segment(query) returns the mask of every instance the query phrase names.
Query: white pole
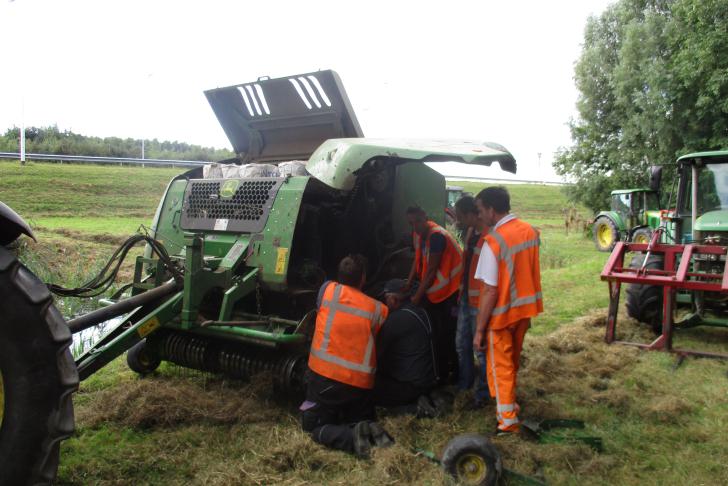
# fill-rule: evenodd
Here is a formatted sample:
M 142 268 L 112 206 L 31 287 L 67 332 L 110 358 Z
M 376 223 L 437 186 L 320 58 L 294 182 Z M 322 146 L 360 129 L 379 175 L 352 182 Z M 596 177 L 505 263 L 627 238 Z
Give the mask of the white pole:
M 21 165 L 25 165 L 26 158 L 25 143 L 25 135 L 24 112 L 24 96 L 21 100 L 21 117 L 20 140 L 20 157 Z
M 141 144 L 141 158 L 144 159 L 145 159 L 145 141 L 146 140 L 142 139 Z

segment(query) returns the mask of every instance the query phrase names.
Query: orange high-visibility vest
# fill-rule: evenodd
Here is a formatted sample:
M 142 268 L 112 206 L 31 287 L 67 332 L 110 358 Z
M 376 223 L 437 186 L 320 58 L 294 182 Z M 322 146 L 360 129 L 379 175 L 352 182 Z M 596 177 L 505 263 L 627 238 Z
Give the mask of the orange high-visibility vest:
M 543 310 L 540 276 L 539 255 L 540 235 L 528 224 L 516 218 L 491 231 L 485 238 L 498 263 L 497 301 L 491 315 L 489 327 L 496 330 L 505 328 L 523 319 L 535 316 Z
M 435 233 L 439 233 L 445 236 L 446 244 L 435 279 L 430 287 L 426 291 L 427 299 L 433 303 L 442 302 L 459 289 L 462 272 L 462 250 L 453 237 L 444 229 L 432 221 L 426 222 L 430 229 L 425 244 L 425 250 L 423 254 L 420 235 L 413 231 L 413 242 L 415 250 L 415 265 L 416 271 L 421 283 L 426 275 L 430 252 L 430 236 Z
M 388 308 L 380 302 L 367 296 L 355 288 L 330 281 L 325 288 L 317 315 L 314 334 L 309 356 L 308 366 L 313 371 L 327 378 L 356 387 L 368 389 L 373 388 L 376 368 L 375 338 L 388 314 Z
M 468 274 L 468 305 L 472 307 L 478 307 L 479 303 L 479 297 L 483 286 L 483 282 L 475 277 L 479 257 L 482 247 L 485 242 L 485 234 L 482 233 L 475 246 L 472 250 L 473 254 L 470 258 L 469 263 L 470 267 L 466 270 Z M 473 231 L 472 227 L 466 235 L 463 262 L 467 261 L 469 249 L 467 245 Z M 459 302 L 463 297 L 462 292 L 464 291 L 465 275 L 461 278 L 460 293 L 458 299 Z

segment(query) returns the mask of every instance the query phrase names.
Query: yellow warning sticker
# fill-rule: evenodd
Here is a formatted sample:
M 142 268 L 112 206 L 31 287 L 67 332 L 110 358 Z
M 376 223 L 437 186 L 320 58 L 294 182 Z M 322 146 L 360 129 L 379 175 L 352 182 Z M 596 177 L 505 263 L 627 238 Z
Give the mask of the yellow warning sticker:
M 279 247 L 277 250 L 277 257 L 275 269 L 275 274 L 283 274 L 285 271 L 287 254 L 289 249 L 284 247 Z
M 157 317 L 153 317 L 141 325 L 138 329 L 138 334 L 143 338 L 145 337 L 160 326 L 160 322 Z

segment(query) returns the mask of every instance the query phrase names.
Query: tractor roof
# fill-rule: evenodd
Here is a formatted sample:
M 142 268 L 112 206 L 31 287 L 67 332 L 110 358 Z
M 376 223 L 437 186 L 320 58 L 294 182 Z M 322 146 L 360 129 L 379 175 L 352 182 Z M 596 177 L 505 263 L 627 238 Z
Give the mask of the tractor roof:
M 648 188 L 636 188 L 632 189 L 628 189 L 612 190 L 611 195 L 629 194 L 633 193 L 642 192 L 655 192 Z
M 309 173 L 331 187 L 342 190 L 349 190 L 353 188 L 359 170 L 376 161 L 396 164 L 410 162 L 458 162 L 470 164 L 490 166 L 493 162 L 498 162 L 501 169 L 516 174 L 516 160 L 504 146 L 489 142 L 479 142 L 463 140 L 418 140 L 396 139 L 360 139 L 335 139 L 324 142 L 310 157 L 306 167 Z
M 728 162 L 728 150 L 720 150 L 718 151 L 709 151 L 692 153 L 684 155 L 677 159 L 678 163 L 683 162 L 700 159 L 711 159 L 704 161 L 710 163 L 715 163 Z

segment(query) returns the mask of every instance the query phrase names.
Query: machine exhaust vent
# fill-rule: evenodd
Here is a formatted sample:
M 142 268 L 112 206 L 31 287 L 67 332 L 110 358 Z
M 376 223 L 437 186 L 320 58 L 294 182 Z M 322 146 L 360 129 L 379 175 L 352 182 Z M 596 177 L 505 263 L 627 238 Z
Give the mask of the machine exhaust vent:
M 181 223 L 182 228 L 186 230 L 221 231 L 241 233 L 250 233 L 259 232 L 264 228 L 277 193 L 284 179 L 280 178 L 245 178 L 247 179 L 201 180 L 190 180 L 185 192 Z

